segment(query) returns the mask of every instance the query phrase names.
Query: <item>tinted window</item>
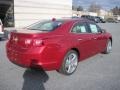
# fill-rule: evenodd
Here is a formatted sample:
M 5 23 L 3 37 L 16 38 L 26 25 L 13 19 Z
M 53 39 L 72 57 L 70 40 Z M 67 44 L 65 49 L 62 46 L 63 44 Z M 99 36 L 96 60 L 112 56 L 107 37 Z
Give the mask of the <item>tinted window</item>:
M 77 24 L 73 27 L 72 32 L 77 33 L 86 33 L 87 31 L 86 25 L 84 24 Z
M 42 22 L 39 22 L 32 25 L 26 28 L 33 30 L 47 31 L 51 31 L 59 27 L 63 22 L 61 21 L 46 21 Z

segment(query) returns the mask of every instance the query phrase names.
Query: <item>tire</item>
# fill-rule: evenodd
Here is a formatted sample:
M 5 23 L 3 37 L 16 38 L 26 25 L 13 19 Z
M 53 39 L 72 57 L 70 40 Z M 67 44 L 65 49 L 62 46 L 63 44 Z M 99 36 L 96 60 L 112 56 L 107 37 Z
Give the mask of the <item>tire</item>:
M 112 49 L 112 42 L 109 38 L 105 51 L 102 53 L 107 54 L 111 53 Z
M 76 51 L 72 50 L 70 50 L 65 56 L 61 67 L 59 71 L 61 73 L 65 75 L 70 75 L 74 73 L 75 72 L 78 65 L 78 53 Z M 70 60 L 70 58 L 71 58 L 71 59 Z

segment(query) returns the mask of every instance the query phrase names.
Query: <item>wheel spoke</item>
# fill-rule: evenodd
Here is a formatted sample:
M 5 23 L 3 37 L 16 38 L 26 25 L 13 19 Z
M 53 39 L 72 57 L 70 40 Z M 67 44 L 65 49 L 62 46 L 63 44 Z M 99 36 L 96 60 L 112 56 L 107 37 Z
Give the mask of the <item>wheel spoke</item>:
M 67 58 L 65 66 L 68 67 L 69 67 L 70 63 L 70 62 Z
M 68 68 L 68 72 L 71 72 L 71 65 L 69 65 Z
M 76 61 L 76 57 L 77 58 L 75 55 L 72 59 L 72 62 Z

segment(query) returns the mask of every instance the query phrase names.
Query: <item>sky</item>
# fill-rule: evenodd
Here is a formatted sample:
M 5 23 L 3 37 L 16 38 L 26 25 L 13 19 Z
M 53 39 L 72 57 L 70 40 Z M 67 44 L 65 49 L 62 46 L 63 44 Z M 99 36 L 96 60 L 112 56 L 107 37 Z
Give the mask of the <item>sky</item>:
M 79 5 L 86 9 L 90 6 L 91 3 L 95 2 L 95 3 L 100 5 L 103 9 L 108 10 L 109 10 L 116 6 L 120 7 L 120 0 L 73 0 L 73 5 Z

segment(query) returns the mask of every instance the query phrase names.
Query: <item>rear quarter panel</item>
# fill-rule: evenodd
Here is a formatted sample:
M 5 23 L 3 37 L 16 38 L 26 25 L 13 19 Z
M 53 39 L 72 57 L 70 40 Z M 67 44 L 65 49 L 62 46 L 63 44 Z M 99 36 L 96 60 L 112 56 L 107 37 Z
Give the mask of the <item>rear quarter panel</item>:
M 60 67 L 63 61 L 64 57 L 70 49 L 75 48 L 73 47 L 77 47 L 77 41 L 69 35 L 58 35 L 54 36 L 50 38 L 45 40 L 44 43 L 45 41 L 46 51 L 45 51 L 47 55 L 47 59 L 48 57 L 51 61 L 52 59 L 54 63 L 55 61 L 58 65 L 57 66 L 57 68 L 61 68 Z

